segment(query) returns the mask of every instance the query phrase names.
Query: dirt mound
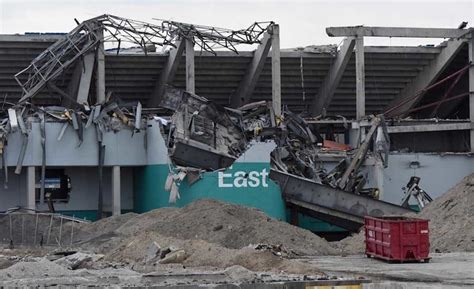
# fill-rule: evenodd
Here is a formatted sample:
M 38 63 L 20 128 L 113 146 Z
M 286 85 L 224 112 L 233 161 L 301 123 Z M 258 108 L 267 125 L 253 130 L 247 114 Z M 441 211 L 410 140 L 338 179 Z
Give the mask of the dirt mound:
M 267 251 L 257 251 L 251 247 L 246 247 L 239 249 L 234 249 L 226 248 L 220 245 L 197 239 L 188 239 L 186 240 L 163 236 L 153 231 L 146 231 L 124 239 L 106 254 L 105 260 L 127 264 L 131 264 L 133 268 L 142 271 L 154 270 L 156 268 L 145 267 L 150 264 L 147 261 L 149 252 L 148 247 L 154 243 L 159 244 L 161 248 L 166 248 L 183 249 L 186 253 L 186 259 L 181 264 L 186 267 L 199 267 L 226 268 L 231 266 L 238 265 L 253 271 L 271 271 L 278 272 L 282 271 L 286 273 L 318 275 L 322 273 L 313 266 L 309 266 L 298 261 L 285 259 L 277 256 Z
M 338 253 L 325 240 L 308 231 L 274 219 L 269 217 L 259 210 L 212 200 L 200 200 L 182 208 L 167 208 L 157 209 L 141 215 L 130 214 L 117 217 L 113 217 L 89 224 L 82 224 L 75 228 L 75 243 L 85 249 L 92 250 L 97 253 L 105 254 L 105 260 L 124 263 L 144 265 L 148 257 L 150 245 L 156 243 L 162 248 L 184 249 L 186 253 L 186 259 L 181 263 L 185 266 L 207 266 L 219 268 L 224 268 L 234 265 L 239 265 L 251 270 L 270 271 L 278 270 L 290 273 L 314 273 L 315 268 L 307 268 L 295 261 L 287 260 L 275 255 L 268 251 L 257 251 L 251 246 L 256 244 L 281 245 L 286 250 L 298 255 L 326 255 Z
M 347 237 L 346 238 L 342 240 L 337 242 L 333 242 L 332 244 L 336 249 L 340 250 L 342 254 L 347 255 L 351 255 L 364 254 L 365 252 L 365 233 L 363 227 L 359 233 L 355 233 L 351 236 Z
M 82 233 L 77 233 L 75 240 L 92 241 L 100 245 L 101 241 L 119 236 L 134 236 L 142 232 L 156 232 L 163 236 L 186 240 L 194 239 L 201 240 L 220 245 L 225 248 L 240 249 L 249 245 L 262 243 L 276 245 L 281 245 L 299 255 L 323 255 L 334 254 L 335 250 L 323 239 L 308 231 L 274 219 L 256 209 L 221 202 L 213 200 L 200 200 L 181 208 L 169 208 L 157 209 L 144 214 L 124 218 L 124 222 L 119 226 L 114 217 L 88 225 L 86 223 L 81 229 Z M 111 223 L 111 227 L 104 225 Z
M 0 271 L 0 281 L 9 280 L 31 278 L 39 278 L 61 276 L 66 276 L 71 275 L 70 271 L 61 266 L 42 258 L 37 260 L 25 261 L 19 262 L 11 266 L 6 269 Z
M 419 218 L 429 219 L 431 251 L 444 252 L 466 251 L 470 252 L 474 251 L 474 173 L 465 178 L 447 192 L 432 202 L 418 214 Z

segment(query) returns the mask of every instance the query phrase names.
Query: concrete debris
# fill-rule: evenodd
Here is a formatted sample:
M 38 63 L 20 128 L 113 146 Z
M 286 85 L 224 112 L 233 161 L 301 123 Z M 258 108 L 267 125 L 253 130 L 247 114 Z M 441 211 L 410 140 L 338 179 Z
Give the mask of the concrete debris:
M 175 251 L 174 251 L 167 254 L 158 262 L 162 264 L 178 263 L 182 263 L 186 258 L 186 253 L 184 250 L 180 249 Z
M 260 251 L 268 251 L 277 256 L 284 257 L 292 257 L 296 255 L 294 253 L 287 249 L 282 245 L 273 245 L 263 244 L 259 244 L 254 246 L 254 249 Z
M 272 167 L 277 170 L 285 172 L 336 188 L 355 193 L 376 197 L 376 188 L 368 189 L 363 188 L 366 183 L 366 177 L 358 172 L 365 158 L 372 139 L 376 139 L 377 148 L 384 148 L 380 151 L 385 154 L 383 159 L 386 164 L 388 149 L 388 135 L 385 128 L 383 116 L 379 115 L 371 118 L 372 126 L 365 140 L 358 150 L 347 151 L 350 147 L 326 140 L 320 134 L 316 125 L 307 123 L 301 116 L 285 110 L 282 116 L 275 116 L 270 102 L 263 101 L 247 104 L 237 109 L 232 109 L 219 106 L 203 97 L 173 88 L 167 87 L 160 106 L 173 111 L 172 121 L 164 128 L 164 135 L 168 136 L 167 142 L 169 149 L 169 155 L 175 166 L 182 168 L 175 168 L 167 182 L 167 190 L 171 192 L 169 201 L 174 204 L 179 197 L 179 183 L 188 172 L 183 172 L 185 166 L 206 171 L 211 171 L 229 167 L 248 147 L 250 141 L 271 139 L 276 142 L 277 148 L 272 154 Z M 344 151 L 346 158 L 332 170 L 327 172 L 319 155 L 327 153 L 328 147 L 339 152 Z M 190 178 L 192 182 L 198 179 L 197 174 Z
M 175 165 L 180 166 L 197 168 L 210 171 L 229 167 L 247 148 L 249 140 L 262 134 L 264 129 L 272 126 L 275 122 L 271 120 L 271 107 L 265 102 L 256 103 L 237 109 L 231 109 L 219 106 L 203 97 L 173 88 L 167 87 L 165 94 L 160 106 L 173 111 L 172 121 L 165 129 L 164 135 L 168 136 L 167 142 L 170 156 Z
M 75 270 L 81 268 L 82 265 L 88 262 L 96 262 L 104 257 L 104 255 L 95 254 L 91 254 L 80 252 L 73 253 L 75 254 L 65 256 L 53 262 L 55 262 L 55 263 L 63 266 L 71 270 Z
M 286 49 L 282 49 L 282 51 L 300 51 L 308 53 L 325 54 L 329 54 L 335 56 L 337 53 L 337 45 L 333 44 L 328 44 L 330 45 L 311 45 L 303 47 L 299 47 Z
M 161 248 L 157 242 L 152 242 L 148 248 L 144 262 L 147 263 L 148 263 L 160 256 L 161 250 Z

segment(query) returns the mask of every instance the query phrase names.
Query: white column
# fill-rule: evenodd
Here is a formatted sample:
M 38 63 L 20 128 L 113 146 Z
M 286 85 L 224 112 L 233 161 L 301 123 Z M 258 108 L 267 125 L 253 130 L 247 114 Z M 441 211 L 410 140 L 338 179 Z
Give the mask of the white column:
M 36 209 L 36 203 L 35 194 L 36 196 L 35 189 L 35 167 L 30 165 L 27 169 L 26 179 L 26 207 L 29 209 Z
M 112 169 L 112 215 L 120 215 L 121 213 L 121 175 L 120 170 L 121 170 L 120 166 L 113 166 Z
M 271 51 L 272 61 L 272 105 L 276 116 L 281 116 L 281 79 L 280 56 L 280 44 L 279 25 L 275 24 L 273 27 Z
M 365 81 L 364 48 L 364 41 L 363 37 L 357 37 L 356 40 L 356 119 L 359 120 L 365 115 Z
M 376 185 L 379 191 L 379 199 L 382 200 L 384 195 L 384 168 L 382 160 L 381 160 L 378 158 L 376 158 L 375 163 L 373 167 L 374 173 L 374 177 Z
M 471 33 L 471 38 L 469 42 L 469 62 L 471 65 L 469 69 L 469 115 L 471 124 L 470 137 L 470 151 L 474 153 L 474 31 L 472 32 Z
M 96 75 L 96 102 L 99 103 L 103 103 L 105 100 L 105 60 L 104 49 L 103 34 L 103 30 L 100 29 L 98 33 L 97 33 L 101 39 L 99 47 L 97 49 Z
M 194 45 L 192 39 L 187 39 L 186 37 L 186 51 L 185 55 L 186 59 L 186 89 L 188 92 L 195 93 L 195 71 L 194 50 Z

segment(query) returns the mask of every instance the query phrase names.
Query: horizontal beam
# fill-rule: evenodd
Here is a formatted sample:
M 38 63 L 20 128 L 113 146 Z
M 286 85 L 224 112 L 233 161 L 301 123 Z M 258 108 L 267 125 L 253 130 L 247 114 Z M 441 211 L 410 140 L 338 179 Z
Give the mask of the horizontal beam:
M 411 46 L 366 46 L 364 49 L 365 53 L 396 53 L 394 54 L 400 53 L 409 54 L 407 53 L 418 54 L 437 54 L 441 51 L 440 47 L 418 46 L 419 47 Z
M 422 38 L 458 38 L 463 36 L 469 32 L 469 29 L 460 29 L 438 28 L 425 28 L 403 27 L 382 27 L 348 26 L 346 27 L 330 27 L 326 28 L 326 33 L 332 37 L 341 37 L 346 36 L 361 37 L 365 36 L 372 37 L 399 37 Z
M 66 32 L 64 35 L 58 34 L 36 34 L 20 35 L 0 34 L 0 42 L 56 42 L 57 40 L 65 38 L 65 37 Z
M 471 123 L 439 123 L 437 124 L 427 124 L 399 126 L 387 126 L 387 130 L 389 134 L 402 133 L 424 132 L 443 131 L 464 130 L 468 130 L 474 128 Z

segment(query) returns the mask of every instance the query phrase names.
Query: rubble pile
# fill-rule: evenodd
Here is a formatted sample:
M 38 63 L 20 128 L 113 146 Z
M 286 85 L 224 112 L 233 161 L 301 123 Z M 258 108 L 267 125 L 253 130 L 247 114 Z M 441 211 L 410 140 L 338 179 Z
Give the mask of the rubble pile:
M 325 240 L 308 231 L 271 218 L 256 209 L 229 204 L 213 200 L 200 200 L 182 208 L 167 208 L 157 209 L 141 215 L 128 215 L 117 217 L 112 217 L 90 224 L 76 224 L 75 244 L 85 249 L 104 254 L 106 260 L 136 264 L 163 263 L 169 254 L 178 255 L 183 251 L 172 263 L 181 263 L 186 266 L 210 266 L 222 268 L 237 264 L 253 270 L 279 269 L 294 270 L 289 267 L 299 268 L 295 265 L 290 266 L 286 263 L 293 261 L 283 259 L 281 255 L 329 255 L 337 252 Z

